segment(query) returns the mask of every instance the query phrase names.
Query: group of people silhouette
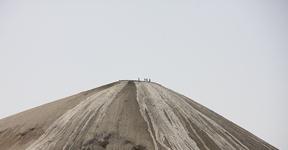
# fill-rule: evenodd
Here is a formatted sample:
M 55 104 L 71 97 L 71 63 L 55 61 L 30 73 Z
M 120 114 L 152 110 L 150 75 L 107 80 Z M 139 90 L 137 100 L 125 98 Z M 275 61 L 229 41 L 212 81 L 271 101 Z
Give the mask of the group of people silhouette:
M 144 82 L 151 82 L 151 79 L 149 78 L 144 78 Z M 138 80 L 139 81 L 141 81 L 139 77 Z

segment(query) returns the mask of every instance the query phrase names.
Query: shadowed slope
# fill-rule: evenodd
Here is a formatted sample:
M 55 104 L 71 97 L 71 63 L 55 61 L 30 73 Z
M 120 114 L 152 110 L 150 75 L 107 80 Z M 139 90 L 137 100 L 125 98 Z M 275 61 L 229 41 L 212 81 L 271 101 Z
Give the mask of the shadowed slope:
M 87 150 L 195 150 L 209 149 L 213 150 L 222 149 L 226 150 L 241 149 L 260 149 L 262 150 L 277 149 L 250 133 L 212 111 L 186 97 L 155 83 L 148 82 L 128 81 L 121 81 L 88 91 L 48 104 L 44 105 L 10 117 L 0 120 L 0 150 L 12 149 L 15 150 L 19 149 L 36 150 L 44 149 L 52 150 L 56 149 Z

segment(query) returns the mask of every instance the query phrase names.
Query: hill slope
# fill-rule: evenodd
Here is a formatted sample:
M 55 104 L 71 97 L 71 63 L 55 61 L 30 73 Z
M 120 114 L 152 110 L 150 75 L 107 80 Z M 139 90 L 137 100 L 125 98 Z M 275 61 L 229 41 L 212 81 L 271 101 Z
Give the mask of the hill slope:
M 48 150 L 62 149 L 67 150 L 156 150 L 199 150 L 212 149 L 210 150 L 225 149 L 229 150 L 238 149 L 259 149 L 263 150 L 276 149 L 264 141 L 205 107 L 193 101 L 186 97 L 164 87 L 156 83 L 149 82 L 127 81 L 119 81 L 91 90 L 84 92 L 47 104 L 32 109 L 1 120 L 0 121 L 0 150 L 39 150 L 43 149 Z

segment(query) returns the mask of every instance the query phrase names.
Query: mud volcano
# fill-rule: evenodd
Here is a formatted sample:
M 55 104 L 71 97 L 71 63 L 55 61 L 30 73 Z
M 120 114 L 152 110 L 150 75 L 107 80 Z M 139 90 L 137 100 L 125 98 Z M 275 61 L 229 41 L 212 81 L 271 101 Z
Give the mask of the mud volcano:
M 50 103 L 40 106 L 0 120 L 0 150 L 108 150 L 209 150 L 238 150 L 242 149 L 261 150 L 274 150 L 275 148 L 259 138 L 207 108 L 184 96 L 153 82 L 125 81 L 119 81 L 87 91 Z

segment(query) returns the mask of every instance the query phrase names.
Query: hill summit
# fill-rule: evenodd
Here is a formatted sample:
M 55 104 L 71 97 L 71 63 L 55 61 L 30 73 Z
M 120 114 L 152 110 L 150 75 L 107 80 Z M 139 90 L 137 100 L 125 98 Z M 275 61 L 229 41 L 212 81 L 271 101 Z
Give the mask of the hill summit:
M 128 80 L 123 80 L 109 84 L 43 105 L 0 120 L 0 149 L 3 150 L 103 150 L 238 150 L 242 149 L 261 150 L 274 150 L 275 148 L 259 138 L 205 107 L 188 98 L 169 89 L 164 87 L 158 83 Z

